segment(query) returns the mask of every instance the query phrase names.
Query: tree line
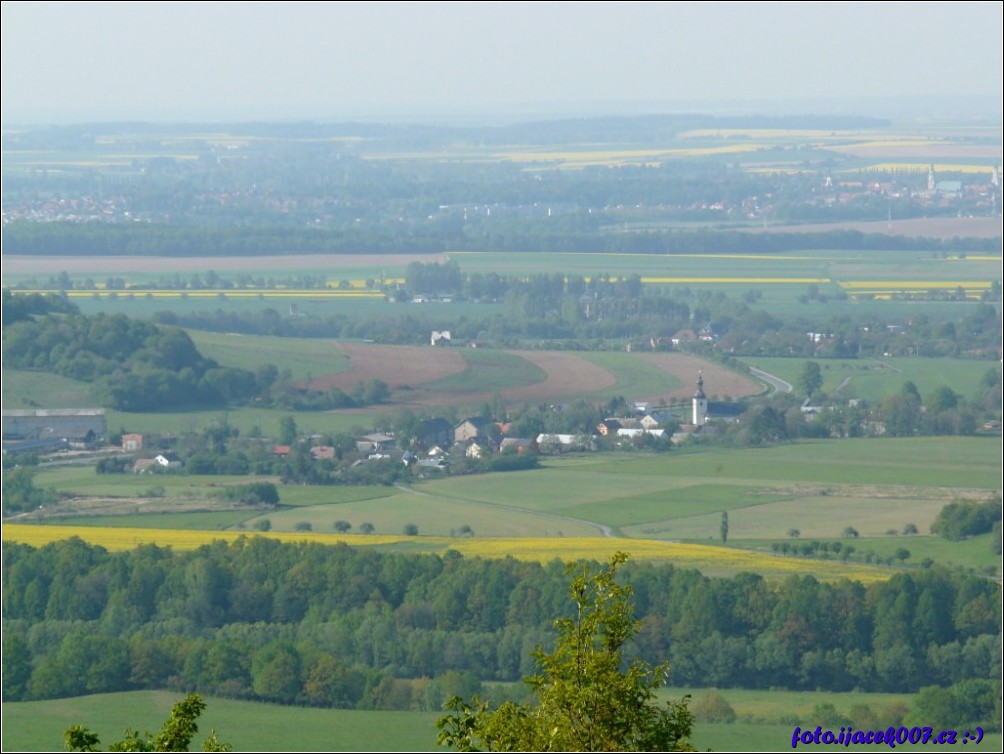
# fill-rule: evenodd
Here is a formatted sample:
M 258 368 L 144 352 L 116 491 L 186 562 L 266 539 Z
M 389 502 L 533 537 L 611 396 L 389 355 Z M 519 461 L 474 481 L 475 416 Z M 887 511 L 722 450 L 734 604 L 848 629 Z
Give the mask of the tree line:
M 964 317 L 943 321 L 919 320 L 908 325 L 871 314 L 855 318 L 843 315 L 814 318 L 794 315 L 783 320 L 754 305 L 758 296 L 752 290 L 739 297 L 682 286 L 670 289 L 641 283 L 636 291 L 632 276 L 619 281 L 593 281 L 592 287 L 578 292 L 576 275 L 534 275 L 508 289 L 487 280 L 492 276 L 464 276 L 472 294 L 492 300 L 486 291 L 497 291 L 503 311 L 491 310 L 480 316 L 468 309 L 459 319 L 447 306 L 409 306 L 366 317 L 344 314 L 322 316 L 306 312 L 291 318 L 270 307 L 257 311 L 192 310 L 156 312 L 154 322 L 206 331 L 296 337 L 369 339 L 392 344 L 423 344 L 432 330 L 449 330 L 455 340 L 477 340 L 503 347 L 561 350 L 622 350 L 629 342 L 634 350 L 667 349 L 679 330 L 712 325 L 716 343 L 689 343 L 684 348 L 734 355 L 851 359 L 902 356 L 994 358 L 999 344 L 998 314 L 993 303 L 978 303 Z M 824 341 L 815 343 L 806 332 L 827 333 Z M 897 326 L 895 335 L 888 326 Z
M 46 222 L 11 222 L 3 227 L 4 253 L 22 255 L 94 256 L 101 255 L 184 257 L 275 256 L 309 253 L 344 254 L 402 254 L 441 253 L 459 250 L 497 253 L 518 252 L 649 254 L 763 254 L 822 249 L 991 253 L 999 250 L 1000 239 L 966 238 L 940 239 L 840 230 L 812 233 L 779 233 L 705 229 L 681 231 L 641 230 L 624 234 L 616 225 L 584 229 L 570 220 L 511 218 L 457 226 L 445 221 L 421 230 L 410 224 L 395 229 L 382 222 L 370 228 L 234 227 L 177 225 Z
M 390 396 L 387 384 L 375 379 L 361 381 L 348 393 L 335 386 L 326 391 L 308 390 L 272 364 L 263 364 L 254 370 L 226 367 L 200 353 L 188 334 L 181 328 L 114 314 L 85 315 L 59 296 L 40 297 L 32 293 L 25 302 L 5 291 L 4 312 L 8 302 L 14 303 L 10 324 L 4 323 L 3 358 L 6 367 L 50 372 L 92 384 L 92 392 L 98 404 L 126 411 L 157 411 L 166 407 L 224 407 L 256 400 L 258 405 L 293 410 L 324 410 L 355 407 L 383 402 Z
M 441 556 L 394 554 L 310 543 L 285 543 L 255 535 L 186 552 L 150 545 L 112 553 L 74 538 L 38 548 L 12 543 L 4 546 L 3 592 L 3 699 L 41 699 L 130 689 L 161 688 L 283 703 L 368 709 L 436 709 L 455 691 L 468 696 L 487 681 L 514 681 L 532 671 L 534 648 L 554 646 L 553 618 L 568 614 L 564 564 L 464 558 L 452 551 Z M 1000 585 L 969 572 L 935 567 L 894 575 L 885 583 L 823 583 L 810 576 L 792 576 L 777 584 L 749 572 L 721 579 L 663 564 L 627 563 L 622 576 L 633 588 L 640 629 L 630 655 L 656 666 L 668 660 L 674 685 L 909 692 L 934 683 L 947 686 L 971 679 L 1000 679 Z

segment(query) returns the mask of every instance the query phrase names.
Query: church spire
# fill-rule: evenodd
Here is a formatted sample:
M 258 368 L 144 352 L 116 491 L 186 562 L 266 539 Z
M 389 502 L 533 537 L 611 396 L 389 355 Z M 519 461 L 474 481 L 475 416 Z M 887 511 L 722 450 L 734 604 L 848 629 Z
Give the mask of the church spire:
M 693 424 L 699 427 L 703 426 L 707 422 L 708 404 L 707 399 L 703 387 L 703 375 L 699 372 L 696 391 L 692 403 L 692 414 Z

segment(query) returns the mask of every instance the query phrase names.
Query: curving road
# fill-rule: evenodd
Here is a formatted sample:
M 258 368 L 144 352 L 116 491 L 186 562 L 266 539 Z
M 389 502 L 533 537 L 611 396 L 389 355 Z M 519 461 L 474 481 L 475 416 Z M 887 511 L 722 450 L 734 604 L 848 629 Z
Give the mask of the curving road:
M 780 378 L 753 367 L 749 367 L 750 373 L 767 384 L 774 391 L 789 393 L 793 391 L 793 386 Z

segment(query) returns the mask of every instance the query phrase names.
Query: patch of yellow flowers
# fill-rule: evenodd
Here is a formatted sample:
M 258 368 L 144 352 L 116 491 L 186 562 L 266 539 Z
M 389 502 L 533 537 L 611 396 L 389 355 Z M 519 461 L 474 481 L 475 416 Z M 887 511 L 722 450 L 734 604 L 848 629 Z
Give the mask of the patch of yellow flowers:
M 552 538 L 459 538 L 427 536 L 342 534 L 303 532 L 282 532 L 254 533 L 132 528 L 47 526 L 10 524 L 3 527 L 2 540 L 39 547 L 75 536 L 111 551 L 125 551 L 147 543 L 187 551 L 220 540 L 231 542 L 245 536 L 263 536 L 285 542 L 343 543 L 352 546 L 390 546 L 406 544 L 409 551 L 441 554 L 452 548 L 467 557 L 496 558 L 513 557 L 517 559 L 544 563 L 557 559 L 566 562 L 582 560 L 606 560 L 617 551 L 628 551 L 633 559 L 666 562 L 716 575 L 725 575 L 744 571 L 758 573 L 772 579 L 779 579 L 791 574 L 812 575 L 823 581 L 851 580 L 867 583 L 887 581 L 895 571 L 875 566 L 789 557 L 719 546 L 638 539 L 587 537 Z

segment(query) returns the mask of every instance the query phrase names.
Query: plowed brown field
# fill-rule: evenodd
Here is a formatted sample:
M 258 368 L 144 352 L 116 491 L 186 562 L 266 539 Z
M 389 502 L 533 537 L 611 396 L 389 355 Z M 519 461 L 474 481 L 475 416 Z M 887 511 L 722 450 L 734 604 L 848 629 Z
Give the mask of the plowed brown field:
M 729 396 L 736 399 L 757 394 L 763 390 L 763 386 L 756 381 L 711 362 L 692 355 L 680 353 L 656 353 L 652 354 L 638 354 L 639 357 L 656 365 L 684 382 L 682 387 L 664 393 L 658 396 L 646 396 L 641 398 L 655 403 L 659 398 L 690 398 L 694 395 L 696 376 L 699 373 L 703 375 L 706 391 L 709 396 Z
M 307 384 L 311 389 L 324 390 L 334 386 L 349 392 L 358 382 L 376 379 L 384 381 L 393 391 L 392 402 L 385 407 L 444 405 L 457 402 L 457 394 L 449 389 L 431 386 L 437 380 L 462 372 L 466 365 L 458 349 L 375 344 L 343 343 L 339 345 L 352 362 L 349 370 L 315 379 Z M 572 352 L 519 350 L 507 352 L 535 364 L 546 373 L 546 378 L 537 383 L 502 390 L 501 395 L 506 401 L 549 402 L 567 401 L 613 388 L 618 384 L 616 375 Z M 709 361 L 686 353 L 636 354 L 685 383 L 682 387 L 655 395 L 634 395 L 626 397 L 658 403 L 673 398 L 690 398 L 693 394 L 696 375 L 703 374 L 708 395 L 738 398 L 759 393 L 763 388 L 757 382 Z M 490 391 L 478 392 L 463 391 L 462 400 L 466 405 L 492 400 L 494 393 Z
M 326 390 L 334 385 L 347 392 L 359 382 L 374 379 L 383 380 L 394 392 L 414 390 L 426 383 L 461 372 L 466 368 L 466 364 L 457 349 L 413 346 L 397 346 L 346 342 L 338 345 L 349 358 L 352 366 L 346 371 L 321 377 L 308 383 L 309 389 Z

